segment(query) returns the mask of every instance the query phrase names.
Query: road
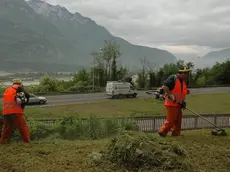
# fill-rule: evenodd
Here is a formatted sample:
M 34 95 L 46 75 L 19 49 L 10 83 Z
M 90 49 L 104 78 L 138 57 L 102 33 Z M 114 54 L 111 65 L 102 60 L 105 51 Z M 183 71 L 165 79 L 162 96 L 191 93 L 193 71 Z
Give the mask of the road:
M 74 94 L 64 95 L 50 96 L 46 96 L 47 100 L 48 100 L 48 104 L 42 106 L 48 106 L 63 105 L 68 104 L 81 103 L 96 102 L 103 101 L 107 99 L 108 99 L 105 95 L 104 93 L 93 93 L 91 94 Z M 212 88 L 204 88 L 196 89 L 198 88 L 190 89 L 191 94 L 204 94 L 213 93 L 226 92 L 230 92 L 230 87 L 216 87 Z M 147 97 L 146 91 L 139 91 L 138 93 L 138 97 Z

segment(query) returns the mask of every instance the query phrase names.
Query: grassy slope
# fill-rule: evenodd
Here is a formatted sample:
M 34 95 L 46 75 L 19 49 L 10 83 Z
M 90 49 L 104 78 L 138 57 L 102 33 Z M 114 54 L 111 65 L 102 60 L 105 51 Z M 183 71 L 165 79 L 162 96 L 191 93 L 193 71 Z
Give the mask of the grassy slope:
M 105 117 L 128 116 L 136 116 L 164 115 L 165 111 L 163 104 L 163 102 L 158 101 L 151 98 L 147 98 L 145 99 L 132 99 L 114 100 L 110 100 L 102 102 L 81 104 L 70 105 L 54 106 L 56 107 L 28 108 L 26 110 L 26 114 L 31 117 L 38 119 L 42 119 L 43 118 L 47 119 L 51 119 L 63 116 L 67 116 L 76 114 L 77 115 L 83 117 L 89 116 L 90 114 L 99 117 Z M 200 113 L 230 113 L 230 101 L 228 101 L 230 98 L 230 93 L 223 93 L 219 94 L 215 94 L 193 95 L 189 95 L 187 99 L 188 107 Z M 190 112 L 184 111 L 185 114 L 191 114 Z
M 52 141 L 45 141 L 35 142 L 30 145 L 25 145 L 13 144 L 10 146 L 0 146 L 0 171 L 3 172 L 13 171 L 20 172 L 28 171 L 33 172 L 58 171 L 99 172 L 115 171 L 119 172 L 119 170 L 111 169 L 109 164 L 101 164 L 91 168 L 88 164 L 89 160 L 88 155 L 93 151 L 99 151 L 104 148 L 105 144 L 110 140 L 88 141 L 74 141 L 54 140 Z M 200 131 L 186 131 L 184 136 L 175 138 L 170 137 L 164 138 L 168 141 L 180 144 L 187 152 L 189 161 L 193 164 L 193 168 L 197 169 L 198 172 L 228 172 L 230 167 L 230 137 L 212 137 L 209 130 L 202 130 Z

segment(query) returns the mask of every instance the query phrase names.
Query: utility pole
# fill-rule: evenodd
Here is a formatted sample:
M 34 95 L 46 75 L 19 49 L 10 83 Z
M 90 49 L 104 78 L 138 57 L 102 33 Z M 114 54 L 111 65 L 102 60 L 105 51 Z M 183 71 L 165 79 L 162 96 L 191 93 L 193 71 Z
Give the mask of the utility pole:
M 93 91 L 95 91 L 95 87 L 94 76 L 94 69 L 95 71 L 94 66 L 94 59 L 93 62 Z

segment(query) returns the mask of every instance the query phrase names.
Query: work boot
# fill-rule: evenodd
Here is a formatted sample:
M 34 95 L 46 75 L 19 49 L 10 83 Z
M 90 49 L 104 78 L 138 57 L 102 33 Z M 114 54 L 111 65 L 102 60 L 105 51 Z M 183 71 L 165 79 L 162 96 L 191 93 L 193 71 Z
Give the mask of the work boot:
M 165 134 L 158 131 L 159 136 L 162 137 L 166 137 L 166 135 Z
M 178 135 L 172 133 L 171 135 L 172 137 L 181 136 L 185 136 L 183 135 L 185 134 L 181 133 Z

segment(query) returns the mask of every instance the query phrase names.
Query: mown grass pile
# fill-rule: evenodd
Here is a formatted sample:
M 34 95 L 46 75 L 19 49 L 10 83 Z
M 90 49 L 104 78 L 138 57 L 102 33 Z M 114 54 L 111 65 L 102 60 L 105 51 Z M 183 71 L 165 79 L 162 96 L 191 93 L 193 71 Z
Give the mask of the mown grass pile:
M 139 171 L 148 170 L 161 171 L 161 170 L 165 171 L 170 170 L 180 171 L 191 169 L 191 166 L 186 159 L 186 151 L 177 144 L 172 144 L 168 142 L 165 142 L 160 139 L 148 134 L 141 133 L 137 134 L 136 132 L 126 131 L 118 135 L 113 139 L 111 141 L 101 153 L 97 155 L 94 153 L 93 160 L 97 160 L 94 162 L 99 162 L 99 160 L 105 161 L 109 161 L 109 162 L 114 164 L 124 170 L 131 171 Z M 102 157 L 100 158 L 94 158 L 96 157 Z

